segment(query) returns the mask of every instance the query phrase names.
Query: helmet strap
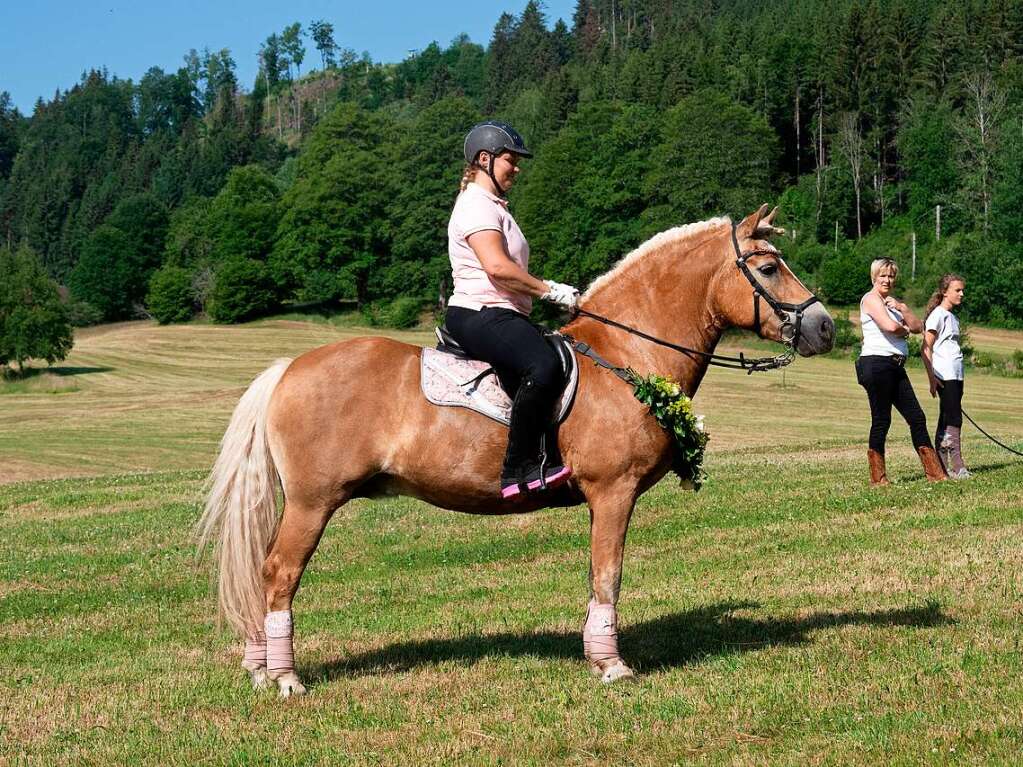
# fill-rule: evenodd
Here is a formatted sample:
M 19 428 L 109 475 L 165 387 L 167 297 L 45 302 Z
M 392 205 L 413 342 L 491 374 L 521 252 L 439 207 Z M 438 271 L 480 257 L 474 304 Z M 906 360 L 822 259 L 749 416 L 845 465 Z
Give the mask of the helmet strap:
M 506 190 L 498 183 L 494 173 L 493 167 L 495 163 L 496 157 L 493 153 L 487 152 L 489 159 L 489 161 L 485 169 L 500 197 L 504 198 L 506 195 Z

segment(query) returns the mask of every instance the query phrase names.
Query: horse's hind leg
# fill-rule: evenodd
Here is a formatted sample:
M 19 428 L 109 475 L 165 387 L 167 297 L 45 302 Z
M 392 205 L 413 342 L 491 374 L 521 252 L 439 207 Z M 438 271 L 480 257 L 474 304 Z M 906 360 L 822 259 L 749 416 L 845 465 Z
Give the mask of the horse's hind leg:
M 335 508 L 347 499 L 342 499 L 327 506 L 322 503 L 302 503 L 288 498 L 286 502 L 277 534 L 263 565 L 263 579 L 267 612 L 265 623 L 267 665 L 266 672 L 268 678 L 277 682 L 281 697 L 304 694 L 306 690 L 295 671 L 293 640 L 292 603 L 303 573 Z

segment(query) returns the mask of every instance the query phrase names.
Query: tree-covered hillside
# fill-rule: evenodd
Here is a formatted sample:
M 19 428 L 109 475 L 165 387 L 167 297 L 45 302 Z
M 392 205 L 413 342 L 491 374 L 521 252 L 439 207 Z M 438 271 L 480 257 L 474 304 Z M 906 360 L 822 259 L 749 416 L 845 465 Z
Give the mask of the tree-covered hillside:
M 377 63 L 336 45 L 329 21 L 290 25 L 262 42 L 257 81 L 240 85 L 230 51 L 190 52 L 176 73 L 153 68 L 136 84 L 96 70 L 23 117 L 0 95 L 0 229 L 10 245 L 34 252 L 51 275 L 70 287 L 73 317 L 114 320 L 147 312 L 172 322 L 202 311 L 231 322 L 287 302 L 357 301 L 363 305 L 436 300 L 447 272 L 445 223 L 462 173 L 461 140 L 468 127 L 486 115 L 516 124 L 536 153 L 511 195 L 513 208 L 533 246 L 535 272 L 582 285 L 657 230 L 719 214 L 743 215 L 763 201 L 778 201 L 792 239 L 781 245 L 796 270 L 835 303 L 850 302 L 863 291 L 868 260 L 882 254 L 896 257 L 910 276 L 915 241 L 917 279 L 905 281 L 910 297 L 920 301 L 941 271 L 956 270 L 968 277 L 970 319 L 1020 325 L 1023 316 L 1023 4 L 1012 0 L 788 0 L 766 4 L 740 0 L 579 0 L 571 24 L 549 24 L 539 3 L 531 0 L 519 15 L 502 14 L 486 48 L 458 35 L 447 47 L 434 43 L 398 64 Z

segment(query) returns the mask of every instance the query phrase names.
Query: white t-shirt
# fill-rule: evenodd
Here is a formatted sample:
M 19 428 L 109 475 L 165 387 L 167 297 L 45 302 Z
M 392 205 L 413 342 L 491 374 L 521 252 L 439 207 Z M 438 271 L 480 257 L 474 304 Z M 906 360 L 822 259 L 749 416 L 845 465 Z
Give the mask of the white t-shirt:
M 860 356 L 908 356 L 908 346 L 906 338 L 882 330 L 864 308 L 862 300 L 860 317 L 863 340 Z M 903 323 L 903 317 L 901 313 L 886 305 L 885 308 L 889 316 L 898 323 Z
M 932 368 L 936 377 L 942 380 L 963 380 L 963 355 L 959 345 L 960 327 L 958 320 L 953 314 L 939 305 L 928 316 L 925 323 L 925 331 L 935 331 L 936 337 L 933 345 L 932 360 Z
M 508 210 L 507 201 L 489 192 L 475 183 L 469 183 L 456 200 L 448 225 L 448 247 L 454 282 L 454 289 L 448 305 L 478 310 L 485 306 L 507 308 L 528 315 L 533 307 L 530 295 L 508 290 L 491 280 L 467 240 L 468 236 L 479 231 L 494 230 L 502 232 L 507 252 L 512 261 L 528 272 L 529 247 L 519 227 Z

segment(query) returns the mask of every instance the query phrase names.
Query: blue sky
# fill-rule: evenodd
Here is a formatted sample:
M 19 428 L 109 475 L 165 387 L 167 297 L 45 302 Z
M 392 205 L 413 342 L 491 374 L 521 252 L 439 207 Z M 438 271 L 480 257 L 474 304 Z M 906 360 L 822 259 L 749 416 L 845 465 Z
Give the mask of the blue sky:
M 153 65 L 174 72 L 190 48 L 230 49 L 238 67 L 239 81 L 251 89 L 257 70 L 256 52 L 267 36 L 298 20 L 306 28 L 310 21 L 321 18 L 333 24 L 338 45 L 369 52 L 374 61 L 395 62 L 435 40 L 445 47 L 458 33 L 466 32 L 473 41 L 486 45 L 501 12 L 520 13 L 528 0 L 500 0 L 484 3 L 477 0 L 372 0 L 365 2 L 314 0 L 269 1 L 185 0 L 128 3 L 119 0 L 0 0 L 0 91 L 9 91 L 16 106 L 29 115 L 38 96 L 50 99 L 57 88 L 64 90 L 77 83 L 83 70 L 105 66 L 112 74 L 137 81 Z M 546 0 L 544 7 L 550 24 L 562 17 L 570 25 L 576 0 Z M 304 70 L 317 66 L 320 57 L 309 39 Z

